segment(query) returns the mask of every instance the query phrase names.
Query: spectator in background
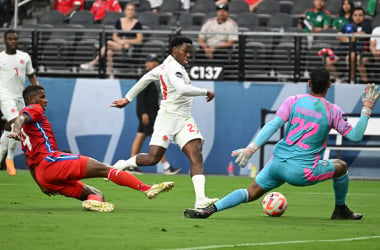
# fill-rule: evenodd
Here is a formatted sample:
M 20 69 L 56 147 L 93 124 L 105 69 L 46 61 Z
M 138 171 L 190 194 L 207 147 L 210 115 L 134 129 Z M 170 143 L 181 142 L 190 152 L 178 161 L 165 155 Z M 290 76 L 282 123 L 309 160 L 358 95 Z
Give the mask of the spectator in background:
M 339 31 L 343 28 L 343 26 L 351 21 L 352 12 L 355 7 L 353 1 L 349 0 L 343 0 L 342 3 L 341 7 L 339 11 L 339 15 L 335 18 L 332 24 L 332 28 L 335 29 Z
M 90 10 L 93 13 L 95 22 L 100 23 L 103 18 L 107 12 L 115 11 L 117 12 L 121 12 L 122 10 L 120 5 L 118 1 L 116 0 L 96 0 L 93 4 Z
M 149 4 L 150 2 L 152 12 L 157 13 L 161 5 L 163 4 L 163 0 L 148 0 Z
M 305 11 L 305 14 L 301 15 L 298 25 L 299 28 L 303 28 L 306 32 L 311 32 L 313 33 L 320 32 L 324 29 L 328 29 L 330 27 L 331 21 L 331 15 L 329 11 L 324 8 L 325 4 L 325 0 L 314 0 L 313 3 L 314 3 L 314 7 Z
M 255 9 L 264 1 L 266 0 L 244 0 L 249 6 L 249 10 L 251 13 L 254 12 Z
M 201 33 L 198 37 L 198 41 L 199 45 L 203 50 L 205 57 L 211 59 L 217 57 L 221 54 L 225 54 L 228 49 L 232 48 L 233 44 L 238 40 L 237 31 L 238 33 L 238 26 L 236 22 L 229 17 L 229 9 L 227 4 L 222 3 L 222 4 L 216 6 L 216 17 L 211 18 L 206 21 L 201 28 L 200 33 Z M 220 34 L 203 34 L 208 32 L 213 33 L 222 33 Z
M 124 14 L 125 12 L 125 16 L 116 21 L 115 25 L 115 29 L 119 31 L 135 31 L 137 32 L 120 34 L 117 32 L 113 32 L 113 39 L 107 41 L 107 70 L 110 78 L 114 78 L 113 67 L 113 57 L 114 53 L 128 53 L 128 55 L 132 55 L 133 51 L 133 46 L 136 45 L 141 44 L 143 40 L 143 34 L 136 31 L 142 30 L 142 24 L 135 17 L 136 9 L 134 4 L 128 3 L 125 7 Z M 94 70 L 96 65 L 99 61 L 99 55 L 94 60 L 88 63 L 83 64 L 79 65 L 82 70 Z M 102 47 L 100 56 L 104 57 L 106 53 L 106 48 Z
M 365 65 L 368 61 L 367 53 L 369 50 L 369 38 L 356 38 L 357 35 L 371 34 L 372 30 L 371 26 L 365 21 L 365 10 L 361 7 L 355 7 L 352 13 L 352 22 L 344 25 L 338 34 L 352 34 L 352 37 L 346 37 L 338 36 L 337 39 L 341 41 L 340 47 L 338 49 L 338 53 L 344 52 L 346 64 L 350 66 L 350 83 L 355 83 L 355 70 L 357 69 L 359 71 L 361 78 L 364 83 L 367 83 L 368 81 Z M 334 67 L 328 67 L 329 70 L 335 75 Z M 332 63 L 336 63 L 340 59 L 337 57 Z M 348 54 L 351 47 L 351 53 L 350 58 Z M 356 62 L 356 67 L 355 66 L 355 60 Z
M 4 28 L 8 27 L 13 17 L 13 8 L 12 4 L 10 0 L 0 0 L 0 27 L 4 27 Z
M 82 10 L 84 10 L 84 0 L 51 0 L 50 5 L 50 9 L 54 9 L 60 12 L 65 16 L 67 20 L 77 11 Z
M 131 157 L 137 155 L 140 151 L 141 147 L 143 143 L 147 137 L 152 135 L 153 131 L 154 122 L 156 118 L 159 109 L 160 99 L 160 84 L 158 81 L 152 80 L 150 84 L 141 92 L 138 94 L 137 98 L 136 113 L 139 120 L 139 124 L 137 133 L 131 147 Z M 173 168 L 167 160 L 165 154 L 164 154 L 160 161 L 163 166 L 163 175 L 174 175 L 180 172 L 182 170 L 180 169 Z M 146 73 L 153 69 L 157 67 L 160 63 L 159 57 L 155 54 L 151 54 L 146 57 L 145 63 Z M 126 170 L 131 173 L 141 173 L 137 167 L 128 167 Z
M 378 69 L 378 68 L 380 64 L 380 26 L 378 26 L 374 28 L 372 32 L 372 36 L 370 40 L 370 50 L 372 57 L 371 55 L 370 62 L 371 62 L 368 66 L 375 70 Z M 378 82 L 380 81 L 376 77 L 375 81 Z

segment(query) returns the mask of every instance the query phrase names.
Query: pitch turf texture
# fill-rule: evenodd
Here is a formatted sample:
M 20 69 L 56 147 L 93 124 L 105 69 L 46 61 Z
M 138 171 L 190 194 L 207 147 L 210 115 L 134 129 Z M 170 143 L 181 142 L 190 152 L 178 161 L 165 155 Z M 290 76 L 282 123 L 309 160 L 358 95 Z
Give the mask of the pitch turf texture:
M 332 182 L 328 181 L 311 187 L 302 188 L 285 185 L 275 190 L 284 194 L 288 201 L 288 209 L 282 217 L 267 217 L 261 209 L 261 200 L 218 213 L 205 220 L 184 219 L 183 209 L 193 206 L 194 196 L 191 180 L 188 175 L 166 176 L 149 174 L 138 176 L 147 183 L 155 183 L 163 181 L 173 181 L 177 184 L 171 192 L 162 194 L 154 200 L 149 200 L 142 193 L 99 179 L 84 180 L 87 184 L 97 187 L 103 191 L 108 201 L 115 205 L 115 210 L 110 213 L 97 213 L 83 210 L 80 201 L 59 196 L 51 197 L 42 194 L 27 171 L 19 171 L 13 178 L 4 171 L 0 171 L 0 249 L 39 249 L 113 249 L 279 249 L 380 249 L 380 181 L 352 180 L 347 202 L 353 210 L 364 214 L 362 221 L 334 221 L 329 219 L 333 209 L 333 197 Z M 237 188 L 246 187 L 252 180 L 246 177 L 207 176 L 207 194 L 211 197 L 221 197 Z

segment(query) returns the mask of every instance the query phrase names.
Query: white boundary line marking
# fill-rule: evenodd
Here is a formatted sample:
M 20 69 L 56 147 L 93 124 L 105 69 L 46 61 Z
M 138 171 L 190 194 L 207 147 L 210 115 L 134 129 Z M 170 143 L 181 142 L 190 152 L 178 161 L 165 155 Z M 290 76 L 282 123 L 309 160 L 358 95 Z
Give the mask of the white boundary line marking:
M 352 238 L 348 238 L 324 240 L 309 240 L 289 241 L 273 242 L 251 243 L 232 244 L 228 245 L 217 245 L 203 246 L 184 248 L 180 248 L 170 249 L 173 250 L 188 250 L 209 249 L 225 248 L 242 247 L 260 246 L 275 245 L 280 245 L 299 244 L 310 243 L 331 242 L 337 242 L 352 241 L 361 240 L 376 239 L 380 239 L 380 235 L 376 236 L 365 236 Z

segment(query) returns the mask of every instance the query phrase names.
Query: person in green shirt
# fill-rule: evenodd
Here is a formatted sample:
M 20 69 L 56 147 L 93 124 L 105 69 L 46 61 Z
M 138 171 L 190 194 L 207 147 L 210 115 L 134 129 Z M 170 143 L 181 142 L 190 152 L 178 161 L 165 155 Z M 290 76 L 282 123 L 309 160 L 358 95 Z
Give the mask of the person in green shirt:
M 339 13 L 339 17 L 338 15 L 334 20 L 332 24 L 332 28 L 337 30 L 340 31 L 344 25 L 350 22 L 353 9 L 355 8 L 353 1 L 349 0 L 343 0 L 342 3 Z
M 316 32 L 320 32 L 324 29 L 328 29 L 330 27 L 331 21 L 331 15 L 329 11 L 324 8 L 325 4 L 325 0 L 314 0 L 314 7 L 306 10 L 304 15 L 301 15 L 300 19 L 299 24 L 298 23 L 299 28 L 304 28 L 306 32 L 310 32 L 314 33 Z

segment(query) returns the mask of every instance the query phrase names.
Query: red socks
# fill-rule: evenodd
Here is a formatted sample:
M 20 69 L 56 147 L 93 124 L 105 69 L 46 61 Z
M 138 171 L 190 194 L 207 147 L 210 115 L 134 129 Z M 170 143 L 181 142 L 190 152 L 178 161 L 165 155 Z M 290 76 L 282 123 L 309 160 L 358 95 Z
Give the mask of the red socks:
M 107 174 L 107 178 L 116 184 L 129 187 L 139 191 L 145 192 L 151 188 L 151 186 L 147 185 L 137 178 L 131 174 L 128 173 L 124 171 L 119 170 L 115 168 L 110 168 Z

